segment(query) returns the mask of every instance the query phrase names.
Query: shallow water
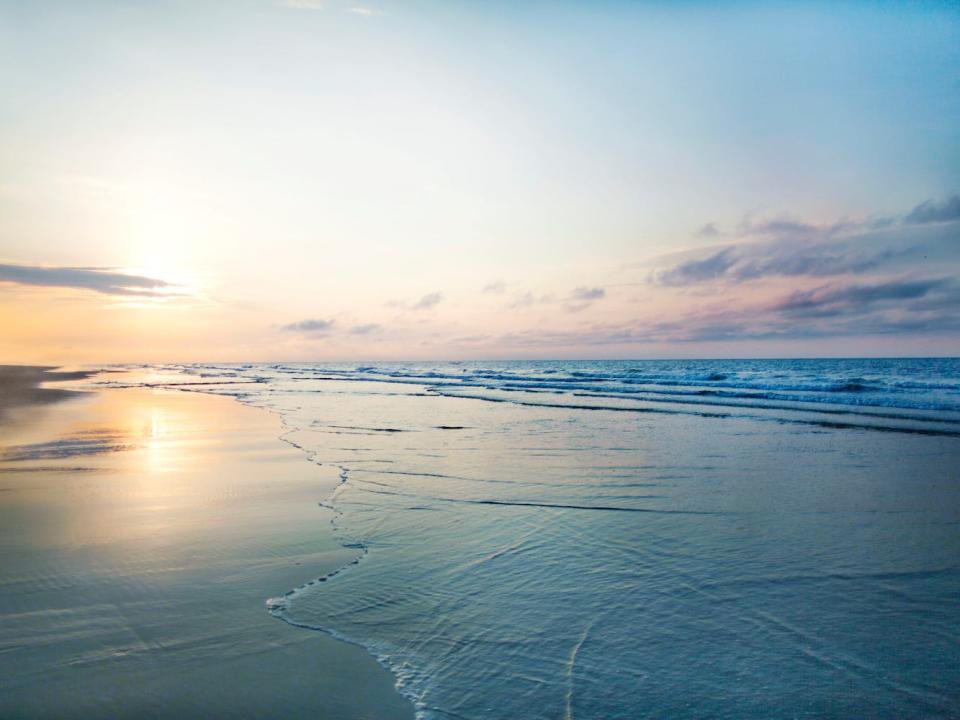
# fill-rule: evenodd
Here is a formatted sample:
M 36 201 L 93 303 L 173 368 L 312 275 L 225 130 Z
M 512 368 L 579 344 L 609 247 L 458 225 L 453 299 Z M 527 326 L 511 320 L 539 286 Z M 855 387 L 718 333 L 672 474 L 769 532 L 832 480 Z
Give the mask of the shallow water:
M 166 383 L 201 382 L 181 389 L 227 394 L 283 414 L 288 441 L 302 448 L 313 462 L 338 467 L 343 481 L 325 504 L 334 509 L 333 527 L 341 543 L 356 550 L 356 562 L 268 602 L 270 612 L 292 624 L 321 629 L 365 646 L 393 671 L 423 718 L 950 717 L 960 714 L 960 367 L 956 360 L 746 361 L 193 366 L 138 369 Z

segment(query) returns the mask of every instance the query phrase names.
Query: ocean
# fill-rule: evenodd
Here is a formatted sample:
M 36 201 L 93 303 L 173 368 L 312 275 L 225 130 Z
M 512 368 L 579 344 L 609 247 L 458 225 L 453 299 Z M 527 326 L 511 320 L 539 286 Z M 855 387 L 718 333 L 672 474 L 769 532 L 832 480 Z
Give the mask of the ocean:
M 364 647 L 392 672 L 422 718 L 943 718 L 960 716 L 960 361 L 953 359 L 216 364 L 130 366 L 103 385 L 143 384 L 227 395 L 282 416 L 285 441 L 301 449 L 307 461 L 337 468 L 342 481 L 333 494 L 316 500 L 333 511 L 332 531 L 354 557 L 346 566 L 265 599 L 265 610 L 286 623 L 325 632 Z

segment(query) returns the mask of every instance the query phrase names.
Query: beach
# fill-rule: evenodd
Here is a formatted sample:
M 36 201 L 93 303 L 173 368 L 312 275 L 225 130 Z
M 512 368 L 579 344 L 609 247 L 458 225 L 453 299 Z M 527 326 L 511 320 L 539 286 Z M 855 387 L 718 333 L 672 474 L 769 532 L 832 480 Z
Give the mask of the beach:
M 0 667 L 0 720 L 260 720 L 960 720 L 960 0 L 904 2 L 419 2 L 315 0 L 0 3 Z
M 168 390 L 118 389 L 82 393 L 36 386 L 37 380 L 78 378 L 45 373 L 43 368 L 6 369 L 0 376 L 4 411 L 0 421 L 0 716 L 5 718 L 296 717 L 363 718 L 411 718 L 413 707 L 394 690 L 394 679 L 362 648 L 279 621 L 267 612 L 265 600 L 350 562 L 358 551 L 340 547 L 330 532 L 330 511 L 317 505 L 340 481 L 335 471 L 306 463 L 301 453 L 278 439 L 283 429 L 277 415 L 245 407 L 229 399 Z
M 0 471 L 0 717 L 119 717 L 532 718 L 950 718 L 958 712 L 960 549 L 960 392 L 956 360 L 676 361 L 182 365 L 115 366 L 56 376 L 41 368 L 11 374 L 33 383 L 51 376 L 74 380 L 14 393 L 17 398 L 53 392 L 50 403 L 19 403 L 5 415 Z

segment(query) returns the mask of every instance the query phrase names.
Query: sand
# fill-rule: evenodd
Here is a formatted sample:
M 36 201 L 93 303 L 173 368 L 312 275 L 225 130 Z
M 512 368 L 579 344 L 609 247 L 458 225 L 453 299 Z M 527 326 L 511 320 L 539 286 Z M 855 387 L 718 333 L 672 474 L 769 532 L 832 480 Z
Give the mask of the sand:
M 45 373 L 43 368 L 12 369 L 7 365 L 0 376 L 0 558 L 0 717 L 124 718 L 203 717 L 411 718 L 413 707 L 394 690 L 392 677 L 366 651 L 319 633 L 290 626 L 268 615 L 264 601 L 349 561 L 356 551 L 340 547 L 331 533 L 329 512 L 317 504 L 339 481 L 335 471 L 309 464 L 300 452 L 279 440 L 279 418 L 226 399 L 192 393 L 151 390 L 115 390 L 81 394 L 30 388 Z
M 45 382 L 75 380 L 89 376 L 89 372 L 81 371 L 63 372 L 51 367 L 38 366 L 0 365 L 0 427 L 29 421 L 29 416 L 37 414 L 37 407 L 67 399 L 77 394 L 66 389 L 49 387 L 41 384 Z

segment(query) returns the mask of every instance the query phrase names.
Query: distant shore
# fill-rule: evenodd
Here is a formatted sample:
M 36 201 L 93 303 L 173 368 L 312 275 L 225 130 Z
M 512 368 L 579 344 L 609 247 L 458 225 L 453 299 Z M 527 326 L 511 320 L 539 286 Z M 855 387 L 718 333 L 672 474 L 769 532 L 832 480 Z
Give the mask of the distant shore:
M 57 388 L 44 387 L 42 383 L 49 382 L 77 380 L 89 377 L 90 373 L 86 371 L 59 371 L 53 366 L 0 365 L 0 423 L 9 422 L 10 416 L 17 410 L 29 410 L 34 407 L 60 401 L 76 395 L 74 391 Z
M 392 676 L 361 648 L 282 623 L 268 614 L 264 601 L 349 561 L 353 551 L 341 547 L 329 532 L 329 512 L 316 504 L 336 486 L 337 474 L 304 462 L 302 454 L 277 440 L 280 428 L 276 417 L 226 399 L 191 393 L 136 389 L 86 393 L 41 386 L 46 381 L 83 379 L 85 372 L 65 373 L 38 366 L 0 366 L 0 555 L 0 716 L 7 718 L 52 717 L 230 717 L 413 718 L 413 707 L 394 690 Z

